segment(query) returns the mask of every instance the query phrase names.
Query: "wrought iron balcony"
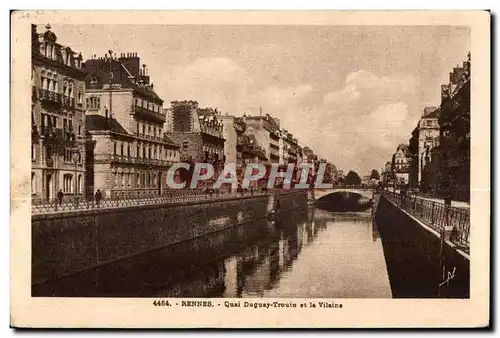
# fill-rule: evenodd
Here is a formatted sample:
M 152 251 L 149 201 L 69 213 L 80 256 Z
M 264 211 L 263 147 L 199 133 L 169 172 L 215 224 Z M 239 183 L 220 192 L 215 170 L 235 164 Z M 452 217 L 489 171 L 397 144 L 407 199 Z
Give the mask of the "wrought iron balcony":
M 39 96 L 42 101 L 56 103 L 61 103 L 62 99 L 62 98 L 61 94 L 51 91 L 43 89 L 39 89 Z
M 64 96 L 62 101 L 63 105 L 67 107 L 74 108 L 75 106 L 75 99 L 70 97 Z
M 132 111 L 136 114 L 140 115 L 144 117 L 151 118 L 164 123 L 166 121 L 166 117 L 164 113 L 156 112 L 150 109 L 133 104 L 132 107 Z

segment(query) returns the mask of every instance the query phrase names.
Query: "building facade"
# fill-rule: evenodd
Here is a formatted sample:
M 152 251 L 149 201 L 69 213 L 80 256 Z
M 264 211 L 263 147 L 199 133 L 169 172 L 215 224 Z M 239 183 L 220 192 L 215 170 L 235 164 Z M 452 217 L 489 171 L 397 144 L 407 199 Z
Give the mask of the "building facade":
M 123 53 L 118 57 L 113 55 L 100 58 L 95 57 L 85 62 L 84 68 L 87 73 L 87 89 L 85 97 L 87 108 L 87 148 L 86 157 L 88 194 L 92 194 L 98 189 L 108 198 L 128 198 L 161 196 L 168 188 L 166 181 L 166 173 L 169 167 L 180 159 L 179 146 L 166 136 L 163 129 L 166 118 L 162 108 L 163 100 L 155 93 L 146 65 L 141 65 L 137 53 Z
M 409 143 L 409 151 L 411 154 L 411 160 L 409 164 L 409 183 L 412 188 L 421 188 L 421 185 L 425 185 L 422 174 L 425 166 L 430 159 L 430 154 L 431 150 L 439 145 L 439 125 L 438 120 L 440 112 L 440 109 L 435 107 L 426 107 L 416 127 L 412 132 L 412 137 Z
M 84 164 L 85 148 L 85 99 L 85 73 L 82 67 L 82 56 L 67 46 L 63 46 L 57 43 L 57 37 L 48 24 L 44 33 L 38 33 L 36 25 L 32 25 L 32 48 L 31 52 L 32 60 L 32 131 L 31 154 L 32 165 L 31 180 L 31 194 L 33 202 L 46 201 L 53 201 L 61 190 L 65 196 L 83 198 L 85 190 L 85 168 Z
M 394 173 L 396 184 L 400 186 L 405 185 L 409 183 L 409 162 L 408 160 L 410 156 L 409 149 L 408 145 L 400 144 L 397 149 L 393 156 L 392 167 L 392 172 Z
M 439 117 L 440 135 L 440 149 L 439 153 L 441 158 L 439 162 L 441 165 L 440 171 L 443 173 L 441 181 L 441 191 L 445 194 L 450 194 L 452 199 L 463 200 L 470 201 L 470 87 L 471 67 L 470 52 L 467 61 L 463 62 L 462 67 L 456 66 L 450 74 L 450 80 L 448 85 L 442 85 L 441 112 Z
M 215 170 L 215 174 L 212 179 L 204 182 L 207 186 L 212 184 L 223 169 L 226 159 L 224 154 L 225 144 L 225 139 L 223 133 L 224 124 L 220 114 L 216 109 L 208 108 L 200 108 L 197 101 L 172 101 L 169 113 L 169 118 L 171 125 L 168 135 L 172 140 L 180 146 L 180 158 L 182 162 L 191 163 L 209 163 L 213 165 Z M 192 174 L 192 170 L 183 174 L 185 180 L 190 181 Z
M 285 129 L 280 130 L 279 151 L 279 163 L 286 165 L 290 163 L 298 163 L 298 141 L 294 138 L 292 133 L 288 132 L 289 131 Z
M 250 116 L 244 115 L 243 118 L 247 127 L 246 131 L 247 135 L 252 135 L 256 138 L 257 142 L 263 149 L 267 158 L 270 163 L 279 163 L 280 159 L 280 140 L 281 136 L 280 129 L 280 122 L 278 119 L 274 118 L 268 114 L 264 116 Z

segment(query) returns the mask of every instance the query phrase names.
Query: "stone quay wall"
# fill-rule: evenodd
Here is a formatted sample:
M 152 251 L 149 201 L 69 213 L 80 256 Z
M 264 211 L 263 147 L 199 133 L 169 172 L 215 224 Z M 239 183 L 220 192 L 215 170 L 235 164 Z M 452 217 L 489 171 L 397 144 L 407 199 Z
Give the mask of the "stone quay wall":
M 384 254 L 389 275 L 393 298 L 470 298 L 470 263 L 468 257 L 461 253 L 448 242 L 445 242 L 441 253 L 441 239 L 417 220 L 406 213 L 386 198 L 381 196 L 374 217 L 382 239 Z
M 265 216 L 272 201 L 271 196 L 246 196 L 230 200 L 211 200 L 195 203 L 139 206 L 105 210 L 93 209 L 61 215 L 32 215 L 32 284 L 35 285 L 94 268 L 101 265 L 212 233 Z M 292 210 L 307 204 L 307 195 L 305 190 L 281 194 L 280 201 L 282 211 Z

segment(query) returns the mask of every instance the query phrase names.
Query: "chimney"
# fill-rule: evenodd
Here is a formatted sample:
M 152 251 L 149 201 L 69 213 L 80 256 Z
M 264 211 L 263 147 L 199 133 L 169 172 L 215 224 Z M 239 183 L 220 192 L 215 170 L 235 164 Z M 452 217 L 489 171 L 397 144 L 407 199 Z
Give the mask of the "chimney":
M 441 85 L 441 95 L 442 99 L 445 98 L 449 97 L 450 93 L 450 86 L 448 85 Z

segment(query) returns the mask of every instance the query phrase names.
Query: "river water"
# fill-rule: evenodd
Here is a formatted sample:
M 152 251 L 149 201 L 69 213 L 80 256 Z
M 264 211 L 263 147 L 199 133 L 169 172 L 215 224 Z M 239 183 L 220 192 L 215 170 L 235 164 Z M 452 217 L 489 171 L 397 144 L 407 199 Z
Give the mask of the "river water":
M 262 219 L 166 248 L 149 252 L 52 282 L 33 287 L 33 296 L 125 297 L 284 297 L 341 298 L 391 298 L 391 289 L 381 239 L 370 211 L 351 213 L 333 213 L 313 208 L 308 208 L 288 214 L 282 226 L 276 226 Z

